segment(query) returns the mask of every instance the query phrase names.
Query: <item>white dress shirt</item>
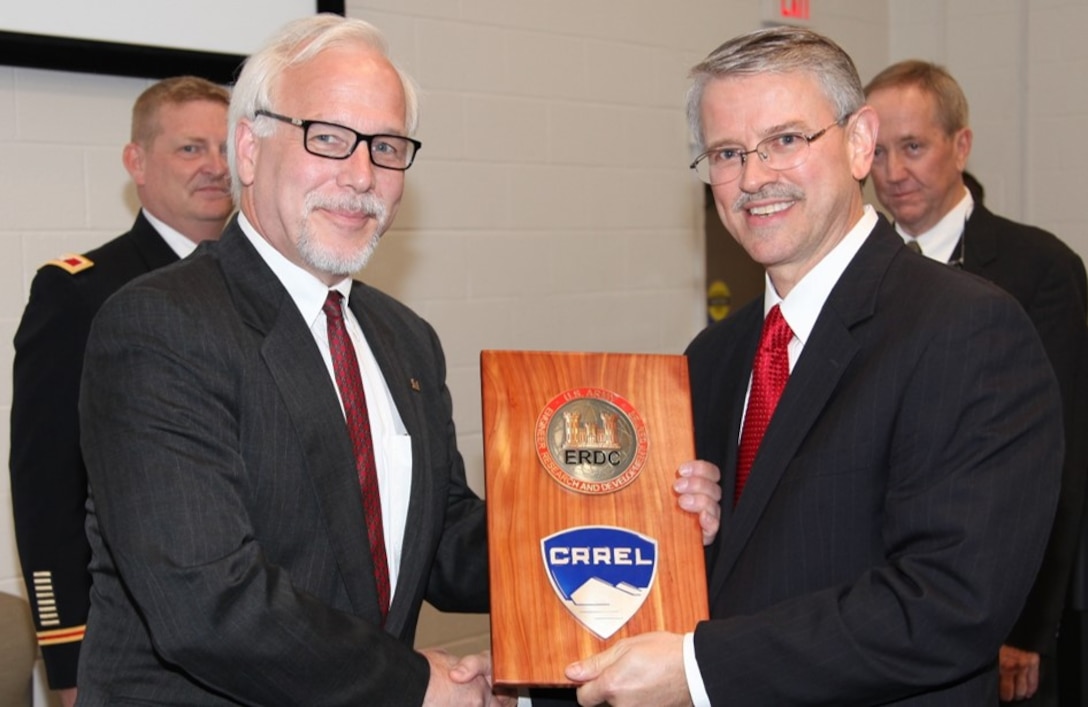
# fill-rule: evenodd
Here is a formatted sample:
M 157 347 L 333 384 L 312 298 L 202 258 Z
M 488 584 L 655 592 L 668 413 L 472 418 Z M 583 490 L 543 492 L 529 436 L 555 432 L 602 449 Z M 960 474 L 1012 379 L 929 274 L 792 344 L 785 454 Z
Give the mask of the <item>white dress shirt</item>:
M 331 288 L 303 269 L 290 261 L 259 234 L 241 212 L 238 217 L 240 227 L 258 253 L 284 286 L 309 328 L 324 361 L 334 388 L 339 396 L 328 338 L 326 318 L 322 310 L 330 288 L 341 293 L 345 324 L 359 363 L 374 446 L 375 461 L 378 480 L 392 600 L 396 586 L 402 552 L 412 478 L 412 456 L 411 441 L 377 362 L 361 328 L 348 304 L 352 280 L 347 276 Z M 365 546 L 367 535 L 364 527 L 358 541 Z
M 197 248 L 197 243 L 185 236 L 156 217 L 145 209 L 141 209 L 144 216 L 179 259 L 183 259 L 193 252 Z

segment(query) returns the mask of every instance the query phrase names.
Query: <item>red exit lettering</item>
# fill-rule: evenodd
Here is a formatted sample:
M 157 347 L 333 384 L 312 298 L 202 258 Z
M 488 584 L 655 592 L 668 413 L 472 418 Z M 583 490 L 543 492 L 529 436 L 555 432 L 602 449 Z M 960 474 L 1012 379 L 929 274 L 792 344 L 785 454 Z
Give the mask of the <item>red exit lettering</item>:
M 810 20 L 810 0 L 780 0 L 780 15 L 782 18 Z

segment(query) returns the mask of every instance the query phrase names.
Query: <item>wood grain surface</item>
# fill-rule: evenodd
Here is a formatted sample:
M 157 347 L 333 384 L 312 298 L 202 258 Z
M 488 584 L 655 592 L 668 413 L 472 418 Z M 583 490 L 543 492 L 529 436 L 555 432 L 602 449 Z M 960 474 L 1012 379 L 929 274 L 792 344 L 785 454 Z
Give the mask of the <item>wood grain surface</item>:
M 695 458 L 687 366 L 684 356 L 506 351 L 483 351 L 481 357 L 486 488 L 489 540 L 492 652 L 495 684 L 507 686 L 569 686 L 562 669 L 574 660 L 596 653 L 626 636 L 657 630 L 687 632 L 708 615 L 703 547 L 697 517 L 679 509 L 672 486 L 679 463 Z M 641 607 L 618 632 L 605 641 L 586 628 L 568 611 L 551 585 L 542 555 L 541 539 L 559 531 L 586 525 L 616 526 L 652 537 L 658 542 L 658 566 L 655 581 Z M 552 478 L 537 454 L 536 430 L 543 411 L 562 393 L 580 389 L 596 389 L 620 395 L 645 423 L 646 462 L 632 483 L 614 492 L 595 495 L 571 490 Z

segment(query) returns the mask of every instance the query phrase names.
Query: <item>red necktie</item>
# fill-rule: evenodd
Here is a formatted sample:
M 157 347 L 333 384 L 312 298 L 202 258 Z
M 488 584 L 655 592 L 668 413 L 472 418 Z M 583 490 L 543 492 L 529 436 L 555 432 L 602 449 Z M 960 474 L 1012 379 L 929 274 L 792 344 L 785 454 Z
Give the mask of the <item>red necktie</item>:
M 748 477 L 758 449 L 789 376 L 788 346 L 793 334 L 781 313 L 779 306 L 774 305 L 765 319 L 752 373 L 752 383 L 742 431 L 738 457 L 734 498 L 734 505 L 738 502 Z
M 378 597 L 383 623 L 388 611 L 390 596 L 390 583 L 384 538 L 381 506 L 371 431 L 360 370 L 354 349 L 346 329 L 340 303 L 342 295 L 331 289 L 322 309 L 326 316 L 328 337 L 336 381 L 340 392 L 353 449 L 364 509 Z

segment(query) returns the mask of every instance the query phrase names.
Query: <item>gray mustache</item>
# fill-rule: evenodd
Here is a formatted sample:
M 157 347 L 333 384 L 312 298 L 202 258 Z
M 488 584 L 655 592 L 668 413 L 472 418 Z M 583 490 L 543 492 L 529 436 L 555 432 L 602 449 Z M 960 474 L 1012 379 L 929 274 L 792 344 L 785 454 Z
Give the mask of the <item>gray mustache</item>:
M 735 213 L 745 210 L 750 203 L 764 200 L 785 198 L 795 200 L 802 200 L 806 197 L 804 191 L 800 188 L 792 185 L 780 184 L 771 184 L 755 193 L 742 193 L 735 201 L 732 208 Z

